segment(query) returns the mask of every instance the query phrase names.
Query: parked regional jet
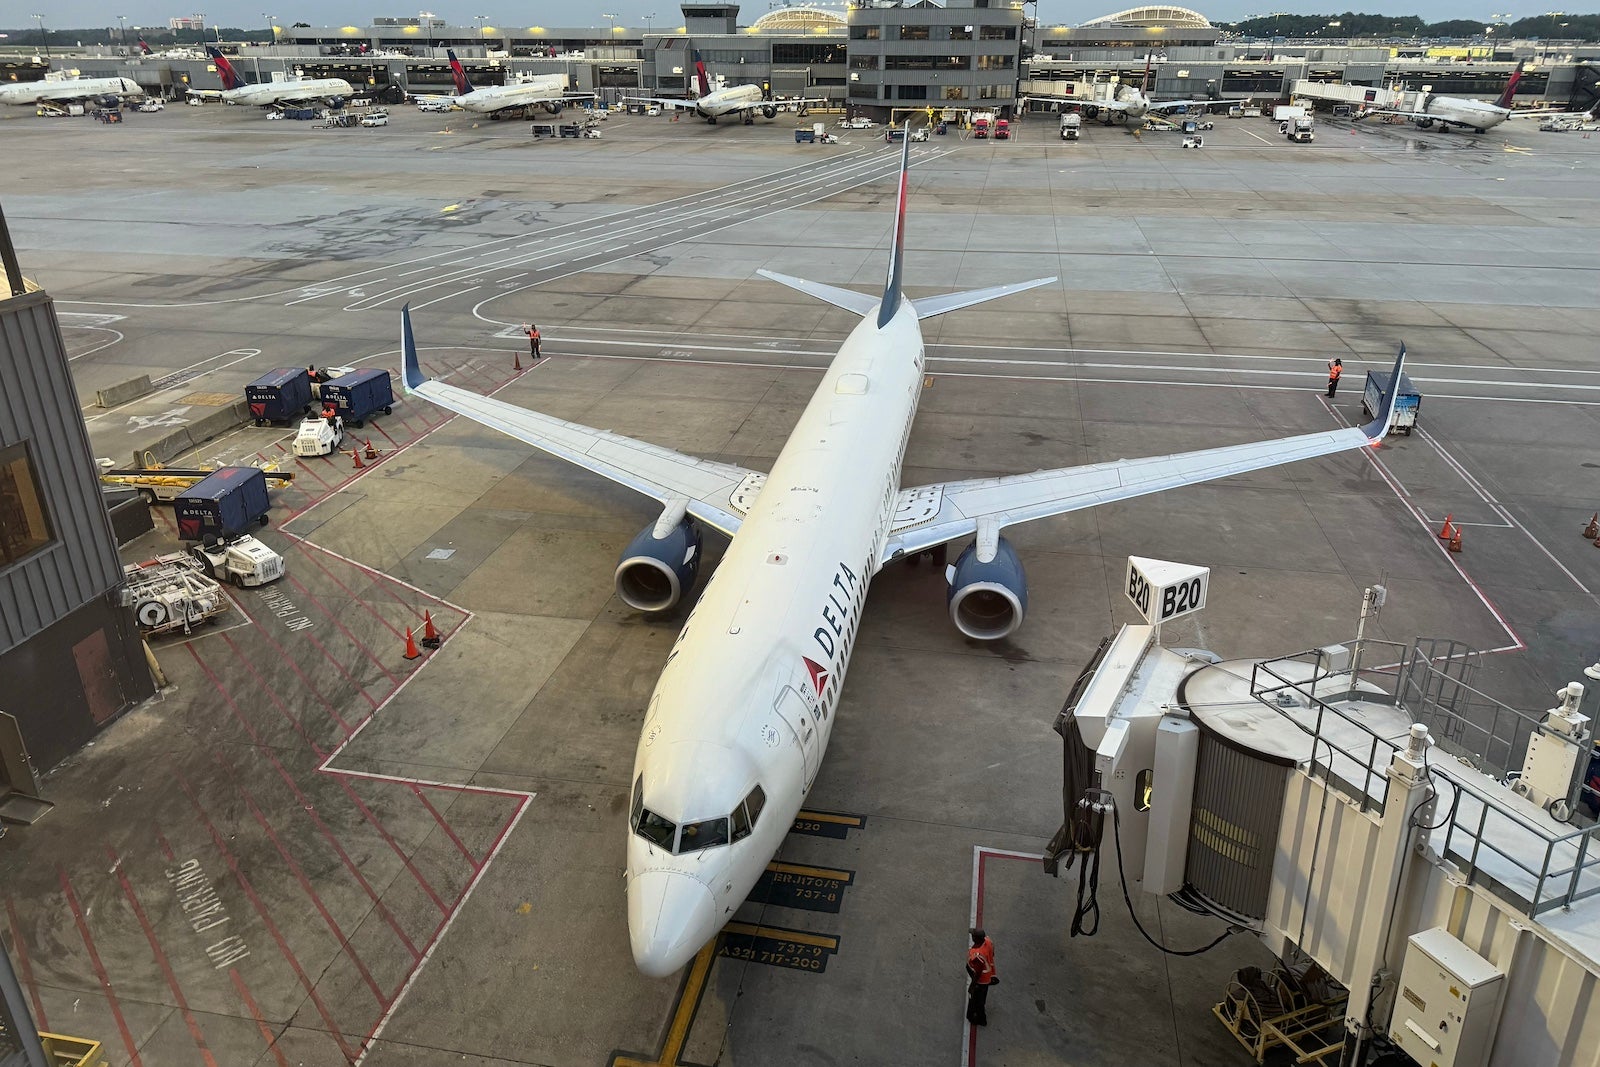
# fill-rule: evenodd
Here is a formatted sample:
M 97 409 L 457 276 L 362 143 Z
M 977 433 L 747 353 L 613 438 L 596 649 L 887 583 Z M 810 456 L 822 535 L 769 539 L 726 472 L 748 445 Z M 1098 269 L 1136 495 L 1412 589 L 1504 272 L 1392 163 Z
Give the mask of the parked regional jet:
M 594 98 L 592 93 L 570 93 L 566 91 L 567 76 L 562 74 L 536 76 L 526 81 L 477 89 L 473 87 L 463 66 L 452 49 L 447 51 L 456 92 L 455 96 L 417 97 L 419 101 L 435 100 L 457 105 L 467 111 L 492 115 L 503 110 L 542 107 L 551 115 L 559 115 L 569 100 Z
M 1472 99 L 1438 95 L 1422 92 L 1416 94 L 1416 106 L 1412 109 L 1377 107 L 1364 107 L 1356 117 L 1360 119 L 1373 115 L 1397 115 L 1412 119 L 1419 128 L 1428 129 L 1437 123 L 1445 133 L 1453 126 L 1482 133 L 1514 117 L 1546 117 L 1565 114 L 1576 116 L 1585 114 L 1561 109 L 1512 109 L 1513 95 L 1523 73 L 1523 62 L 1519 61 L 1500 96 L 1492 103 Z
M 646 103 L 683 110 L 691 110 L 714 125 L 720 117 L 732 114 L 740 115 L 745 125 L 752 125 L 757 111 L 768 119 L 775 118 L 780 107 L 795 107 L 803 109 L 805 105 L 826 102 L 820 98 L 801 98 L 778 101 L 771 98 L 769 92 L 761 86 L 751 83 L 712 90 L 705 66 L 696 52 L 694 62 L 700 96 L 694 99 L 652 98 L 625 98 L 631 102 Z
M 0 104 L 13 105 L 34 105 L 44 102 L 61 103 L 97 100 L 107 97 L 119 98 L 144 95 L 144 91 L 134 80 L 118 77 L 47 80 L 0 85 Z
M 1139 88 L 1129 85 L 1111 85 L 1109 94 L 1103 97 L 1096 93 L 1094 99 L 1081 101 L 1085 115 L 1090 120 L 1100 116 L 1105 125 L 1128 124 L 1139 127 L 1149 113 L 1199 108 L 1203 110 L 1215 102 L 1190 100 L 1153 102 L 1146 95 L 1151 75 L 1151 58 L 1148 54 L 1146 66 Z M 1105 83 L 1096 83 L 1095 90 Z
M 345 80 L 336 78 L 296 80 L 247 84 L 228 59 L 215 46 L 207 46 L 206 51 L 215 65 L 224 87 L 222 91 L 190 90 L 189 95 L 204 98 L 215 96 L 227 104 L 268 106 L 280 104 L 323 102 L 331 105 L 353 97 L 355 91 Z
M 663 977 L 683 967 L 734 915 L 785 838 L 816 777 L 830 737 L 870 582 L 884 564 L 975 535 L 946 573 L 948 614 L 959 631 L 978 640 L 1004 639 L 1021 625 L 1028 598 L 1022 562 L 1001 531 L 1010 525 L 1380 442 L 1392 423 L 1393 395 L 1383 397 L 1377 417 L 1365 426 L 1168 456 L 902 488 L 900 473 L 926 370 L 921 320 L 1048 284 L 1053 278 L 912 300 L 902 293 L 910 139 L 902 151 L 890 265 L 881 297 L 768 272 L 765 277 L 863 317 L 834 359 L 768 473 L 707 460 L 541 414 L 422 376 L 408 308 L 401 312 L 406 391 L 658 500 L 664 509 L 624 550 L 614 576 L 617 593 L 631 608 L 652 613 L 671 609 L 692 590 L 701 560 L 701 524 L 733 538 L 672 648 L 645 712 L 631 784 L 626 853 L 628 923 L 635 964 L 646 976 Z M 1401 381 L 1403 346 L 1391 381 Z

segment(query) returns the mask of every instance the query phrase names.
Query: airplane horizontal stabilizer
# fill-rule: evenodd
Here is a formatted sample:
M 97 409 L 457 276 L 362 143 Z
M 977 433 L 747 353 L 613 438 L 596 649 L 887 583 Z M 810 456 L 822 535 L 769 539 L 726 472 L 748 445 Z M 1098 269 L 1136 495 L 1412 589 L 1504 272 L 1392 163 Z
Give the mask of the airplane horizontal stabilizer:
M 864 316 L 872 312 L 879 304 L 879 298 L 866 294 L 758 268 L 757 274 L 848 311 Z
M 1020 283 L 1015 283 L 956 293 L 945 294 L 911 300 L 919 319 L 929 318 L 1052 283 L 1058 281 L 1058 277 L 1048 277 Z

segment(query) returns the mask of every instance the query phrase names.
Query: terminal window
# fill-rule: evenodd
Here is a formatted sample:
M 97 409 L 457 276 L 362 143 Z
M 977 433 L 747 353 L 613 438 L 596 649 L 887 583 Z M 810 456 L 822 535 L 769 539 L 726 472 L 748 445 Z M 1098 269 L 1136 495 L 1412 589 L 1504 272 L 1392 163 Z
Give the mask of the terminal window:
M 0 449 L 0 567 L 9 565 L 43 548 L 53 540 L 53 533 L 34 466 L 26 442 Z
M 983 26 L 980 31 L 980 40 L 1015 40 L 1017 35 L 1015 27 L 1007 26 Z
M 930 40 L 930 27 L 926 25 L 900 25 L 899 30 L 899 40 Z

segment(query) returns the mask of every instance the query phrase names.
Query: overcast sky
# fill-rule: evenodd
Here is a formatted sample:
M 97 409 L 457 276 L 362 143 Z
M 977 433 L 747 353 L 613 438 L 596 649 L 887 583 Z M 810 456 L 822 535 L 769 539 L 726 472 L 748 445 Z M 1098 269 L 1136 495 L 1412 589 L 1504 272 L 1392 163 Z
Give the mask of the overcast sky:
M 594 5 L 547 0 L 510 4 L 500 0 L 440 0 L 427 10 L 457 25 L 473 25 L 473 15 L 489 15 L 489 25 L 609 25 L 602 12 L 617 14 L 619 24 L 642 26 L 653 12 L 652 26 L 665 28 L 681 17 L 677 0 L 594 0 Z M 374 16 L 407 16 L 419 13 L 384 0 L 252 0 L 247 5 L 236 0 L 197 0 L 196 7 L 203 6 L 207 24 L 266 28 L 268 13 L 284 26 L 300 20 L 315 25 L 367 25 Z M 1488 18 L 1491 8 L 1481 10 L 1449 0 L 1387 0 L 1383 4 L 1303 3 L 1272 4 L 1266 0 L 1218 0 L 1194 5 L 1204 15 L 1217 21 L 1234 21 L 1248 16 L 1273 12 L 1330 13 L 1351 7 L 1400 15 L 1416 14 L 1433 21 L 1454 18 Z M 59 0 L 47 7 L 46 27 L 115 26 L 119 15 L 126 15 L 129 25 L 165 25 L 169 17 L 189 13 L 180 8 L 181 0 Z M 1040 0 L 1039 13 L 1044 24 L 1075 24 L 1129 6 L 1133 1 L 1112 0 L 1102 5 Z M 746 0 L 741 6 L 741 23 L 751 22 L 769 9 L 768 0 Z M 0 16 L 0 23 L 28 25 L 12 11 Z M 1511 7 L 1512 18 L 1540 14 L 1544 9 L 1522 11 Z

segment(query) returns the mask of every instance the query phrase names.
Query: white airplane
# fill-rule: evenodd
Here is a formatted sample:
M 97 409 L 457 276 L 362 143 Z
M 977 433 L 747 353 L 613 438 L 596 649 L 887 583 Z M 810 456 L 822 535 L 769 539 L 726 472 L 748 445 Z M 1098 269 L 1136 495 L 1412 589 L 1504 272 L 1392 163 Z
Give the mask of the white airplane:
M 827 746 L 870 583 L 884 564 L 976 535 L 947 573 L 947 611 L 959 631 L 978 640 L 1004 639 L 1021 625 L 1028 597 L 1022 562 L 1001 531 L 1009 525 L 1380 442 L 1392 423 L 1392 395 L 1368 425 L 1161 457 L 902 488 L 900 473 L 926 370 L 921 320 L 1054 282 L 1053 278 L 913 300 L 901 294 L 910 143 L 904 145 L 888 281 L 879 297 L 761 270 L 763 276 L 864 317 L 837 354 L 768 474 L 707 460 L 552 417 L 423 377 L 408 308 L 402 311 L 401 337 L 406 391 L 662 502 L 662 513 L 625 547 L 613 578 L 619 598 L 637 611 L 665 612 L 691 592 L 701 559 L 701 523 L 733 539 L 679 634 L 646 709 L 632 777 L 626 853 L 628 919 L 632 952 L 639 971 L 660 978 L 682 968 L 733 916 L 783 842 L 818 773 Z M 1401 381 L 1403 346 L 1391 381 Z
M 695 52 L 694 63 L 700 94 L 698 98 L 688 99 L 630 97 L 626 99 L 632 102 L 645 103 L 682 110 L 691 110 L 714 125 L 720 117 L 737 113 L 746 125 L 752 125 L 757 111 L 768 119 L 774 119 L 781 108 L 794 107 L 802 111 L 806 105 L 826 102 L 820 98 L 805 98 L 773 100 L 762 86 L 751 83 L 712 90 L 705 65 Z
M 134 80 L 118 77 L 40 81 L 0 85 L 0 104 L 13 105 L 35 105 L 43 102 L 62 103 L 114 97 L 144 96 L 144 91 Z
M 470 112 L 490 115 L 511 108 L 522 109 L 536 106 L 544 108 L 551 116 L 560 114 L 568 100 L 593 98 L 594 94 L 566 92 L 567 77 L 562 74 L 537 76 L 527 81 L 476 89 L 472 86 L 463 66 L 452 49 L 447 51 L 456 93 L 452 96 L 418 96 L 418 101 L 436 101 L 455 104 Z
M 207 46 L 206 50 L 216 67 L 224 87 L 222 91 L 206 90 L 189 90 L 189 95 L 202 98 L 217 97 L 227 104 L 269 106 L 279 104 L 322 102 L 330 104 L 348 99 L 355 95 L 352 87 L 343 79 L 307 79 L 247 84 L 228 59 L 215 46 Z
M 1566 115 L 1581 118 L 1585 113 L 1556 109 L 1513 109 L 1511 105 L 1516 87 L 1523 73 L 1523 62 L 1519 61 L 1502 93 L 1493 103 L 1472 99 L 1421 93 L 1416 94 L 1417 106 L 1413 109 L 1364 106 L 1357 116 L 1357 120 L 1373 115 L 1397 115 L 1412 119 L 1419 128 L 1426 129 L 1438 124 L 1445 133 L 1453 126 L 1482 133 L 1512 118 Z M 1370 102 L 1376 99 L 1376 91 L 1369 91 L 1367 97 Z

